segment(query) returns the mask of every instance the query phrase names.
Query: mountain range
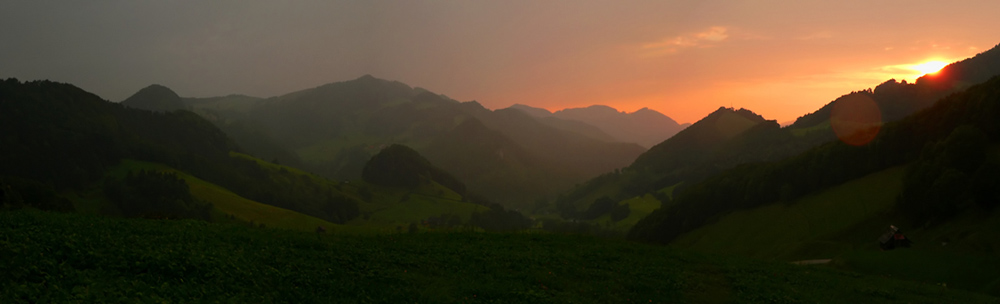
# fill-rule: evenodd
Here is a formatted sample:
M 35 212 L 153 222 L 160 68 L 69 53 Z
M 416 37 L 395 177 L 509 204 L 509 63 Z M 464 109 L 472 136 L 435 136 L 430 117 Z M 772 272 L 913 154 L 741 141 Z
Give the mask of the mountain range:
M 973 84 L 984 81 L 991 75 L 1000 74 L 1000 49 L 995 47 L 974 57 L 948 65 L 938 73 L 922 76 L 914 84 L 889 80 L 875 88 L 851 92 L 800 118 L 790 126 L 782 127 L 775 121 L 771 121 L 744 109 L 721 108 L 665 141 L 654 146 L 640 156 L 629 166 L 614 174 L 606 174 L 586 182 L 560 197 L 555 210 L 549 211 L 567 215 L 583 209 L 605 195 L 620 201 L 648 194 L 663 195 L 679 193 L 705 179 L 743 164 L 779 161 L 838 140 L 836 125 L 840 123 L 832 110 L 839 105 L 849 105 L 846 112 L 858 112 L 852 104 L 859 99 L 869 101 L 879 114 L 880 120 L 872 125 L 849 122 L 844 124 L 862 127 L 858 131 L 898 120 L 931 105 L 936 100 L 962 90 Z
M 470 190 L 510 206 L 523 206 L 542 197 L 552 197 L 576 183 L 626 165 L 645 150 L 641 145 L 615 140 L 583 122 L 565 121 L 558 127 L 514 109 L 487 110 L 475 101 L 459 102 L 420 88 L 412 88 L 402 83 L 365 76 L 354 80 L 330 84 L 265 99 L 237 95 L 211 98 L 180 98 L 155 86 L 141 90 L 122 103 L 126 106 L 153 110 L 166 99 L 182 103 L 177 109 L 189 108 L 216 124 L 240 145 L 255 155 L 293 165 L 336 179 L 352 179 L 360 177 L 364 164 L 383 147 L 393 144 L 404 144 L 413 148 L 432 162 L 466 182 Z
M 527 105 L 515 104 L 509 108 L 520 110 L 528 114 L 542 119 L 545 123 L 561 129 L 571 130 L 605 140 L 636 143 L 648 148 L 669 138 L 691 124 L 679 124 L 669 117 L 651 109 L 643 108 L 631 113 L 621 112 L 614 108 L 603 105 L 594 105 L 582 108 L 569 108 L 560 110 L 553 113 L 545 109 L 532 107 Z M 590 126 L 595 127 L 599 130 L 591 130 Z
M 491 206 L 496 202 L 540 215 L 584 222 L 635 220 L 630 238 L 665 243 L 706 225 L 727 212 L 796 201 L 805 196 L 897 166 L 916 166 L 906 173 L 900 203 L 909 206 L 906 220 L 923 225 L 943 220 L 940 216 L 991 206 L 995 193 L 989 191 L 992 163 L 976 155 L 996 142 L 993 106 L 996 81 L 989 78 L 1000 73 L 1000 52 L 996 47 L 909 83 L 889 80 L 873 88 L 848 93 L 785 127 L 747 109 L 720 108 L 693 124 L 680 125 L 668 117 L 646 108 L 629 114 L 604 106 L 549 111 L 524 105 L 490 111 L 475 101 L 460 102 L 427 90 L 368 76 L 267 98 L 238 95 L 185 99 L 164 86 L 152 85 L 121 102 L 124 107 L 102 104 L 97 97 L 71 86 L 44 82 L 6 81 L 5 98 L 20 102 L 7 104 L 6 113 L 28 114 L 6 118 L 6 130 L 20 130 L 4 139 L 9 157 L 30 160 L 0 168 L 5 175 L 27 180 L 5 183 L 54 185 L 56 192 L 93 182 L 124 158 L 165 164 L 239 192 L 243 196 L 338 223 L 356 221 L 360 213 L 381 211 L 367 186 L 343 190 L 348 181 L 364 180 L 373 186 L 421 188 L 463 202 Z M 260 168 L 300 168 L 340 182 L 324 182 L 312 197 L 328 197 L 318 203 L 268 184 L 263 176 L 281 176 L 281 171 Z M 925 198 L 935 194 L 920 192 L 936 187 L 959 194 L 970 192 L 969 204 L 940 205 Z M 858 101 L 873 105 L 875 122 L 838 114 L 859 112 Z M 242 187 L 235 172 L 256 176 L 244 181 L 261 189 Z M 56 154 L 69 150 L 78 152 L 76 157 L 57 159 Z M 71 168 L 70 174 L 54 174 L 62 168 Z M 647 207 L 632 209 L 639 201 Z M 958 184 L 971 184 L 959 192 Z
M 838 267 L 917 280 L 948 278 L 964 289 L 1000 295 L 995 254 L 1000 248 L 1000 213 L 1000 88 L 1000 51 L 997 47 L 910 82 L 889 80 L 873 88 L 848 93 L 785 127 L 749 110 L 722 107 L 693 124 L 682 124 L 647 108 L 629 114 L 603 105 L 551 111 L 522 105 L 492 111 L 473 101 L 460 102 L 427 90 L 369 76 L 265 98 L 237 95 L 198 98 L 184 97 L 162 85 L 151 85 L 117 104 L 69 84 L 11 79 L 0 81 L 0 148 L 0 198 L 2 208 L 34 207 L 38 209 L 160 219 L 180 218 L 320 232 L 327 229 L 360 233 L 392 233 L 471 226 L 498 231 L 529 229 L 624 236 L 631 240 L 781 259 L 832 257 Z M 912 252 L 887 253 L 874 250 L 870 231 L 884 229 L 887 223 L 902 226 L 919 239 Z M 928 276 L 910 270 L 915 263 L 948 265 Z M 955 264 L 970 258 L 974 266 Z

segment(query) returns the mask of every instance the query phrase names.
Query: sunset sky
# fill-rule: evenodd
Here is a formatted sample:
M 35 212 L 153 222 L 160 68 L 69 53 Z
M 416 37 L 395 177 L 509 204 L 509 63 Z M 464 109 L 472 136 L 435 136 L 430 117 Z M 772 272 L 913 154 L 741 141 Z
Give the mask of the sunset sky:
M 879 0 L 851 1 L 355 1 L 6 1 L 0 5 L 0 78 L 45 79 L 68 82 L 116 102 L 152 83 L 162 84 L 187 97 L 208 97 L 235 93 L 267 97 L 368 75 L 429 89 L 461 101 L 476 100 L 491 109 L 503 108 L 518 103 L 555 110 L 603 103 L 630 112 L 647 106 L 682 122 L 694 122 L 720 106 L 746 107 L 770 119 L 788 122 L 852 91 L 870 88 L 890 78 L 912 80 L 921 74 L 912 66 L 933 60 L 950 62 L 975 55 L 1000 43 L 1000 1 Z

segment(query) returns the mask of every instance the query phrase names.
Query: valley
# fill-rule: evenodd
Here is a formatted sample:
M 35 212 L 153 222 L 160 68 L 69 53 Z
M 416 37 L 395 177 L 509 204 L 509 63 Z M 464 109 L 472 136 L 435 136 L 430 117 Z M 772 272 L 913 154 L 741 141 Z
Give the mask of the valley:
M 547 96 L 556 100 L 538 99 L 490 100 L 513 83 L 537 82 L 534 67 L 504 81 L 489 77 L 467 89 L 489 96 L 479 100 L 455 99 L 471 91 L 437 92 L 390 78 L 298 71 L 287 75 L 314 75 L 307 81 L 261 74 L 252 82 L 262 89 L 210 95 L 198 81 L 154 84 L 167 69 L 147 71 L 140 90 L 112 101 L 87 89 L 94 83 L 8 78 L 0 82 L 0 274 L 0 303 L 80 302 L 613 303 L 789 303 L 812 302 L 905 303 L 1000 303 L 1000 49 L 998 45 L 952 63 L 927 61 L 943 67 L 916 77 L 884 80 L 847 92 L 785 124 L 761 114 L 801 107 L 784 99 L 759 112 L 732 101 L 705 108 L 702 100 L 658 106 L 665 93 L 647 88 L 651 80 L 615 84 L 616 95 L 592 84 L 564 90 L 571 81 L 602 81 L 631 74 L 608 68 L 608 74 L 569 73 L 543 81 L 560 93 L 515 92 L 508 96 Z M 641 60 L 655 61 L 690 52 L 723 52 L 722 42 L 765 43 L 741 29 L 713 26 L 709 31 L 643 44 Z M 697 71 L 669 71 L 692 79 L 654 83 L 677 90 L 689 85 L 703 91 L 735 89 L 755 81 L 704 81 Z M 690 116 L 694 108 L 711 110 L 690 124 L 671 117 Z M 425 82 L 422 75 L 418 83 L 456 83 L 472 76 L 455 74 L 447 81 Z M 869 74 L 883 75 L 904 65 L 868 69 Z M 616 53 L 627 47 L 621 45 L 587 52 Z M 363 66 L 406 65 L 373 60 Z M 212 70 L 213 75 L 242 76 L 227 70 Z M 815 75 L 773 86 L 785 88 Z M 801 90 L 826 88 L 812 83 Z M 689 109 L 668 113 L 653 109 Z

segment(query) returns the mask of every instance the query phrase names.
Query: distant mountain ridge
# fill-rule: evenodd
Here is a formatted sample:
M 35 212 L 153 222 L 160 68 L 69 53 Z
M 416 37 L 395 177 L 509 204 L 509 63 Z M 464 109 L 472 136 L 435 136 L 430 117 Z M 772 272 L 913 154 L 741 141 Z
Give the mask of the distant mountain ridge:
M 1000 44 L 990 49 L 974 56 L 948 65 L 937 72 L 921 76 L 913 83 L 902 82 L 892 79 L 886 81 L 872 89 L 857 91 L 842 96 L 815 111 L 798 118 L 790 127 L 797 128 L 808 128 L 828 122 L 834 105 L 844 100 L 860 97 L 872 99 L 880 110 L 884 122 L 896 121 L 908 115 L 928 107 L 939 99 L 957 91 L 961 91 L 973 85 L 987 81 L 992 77 L 1000 73 Z
M 666 205 L 670 199 L 669 194 L 682 194 L 704 181 L 720 174 L 746 167 L 740 165 L 781 161 L 818 147 L 835 144 L 838 138 L 831 123 L 832 108 L 844 101 L 870 100 L 881 112 L 881 124 L 897 120 L 932 104 L 941 97 L 963 90 L 970 84 L 984 80 L 990 75 L 1000 74 L 1000 50 L 995 48 L 974 57 L 955 63 L 940 72 L 920 78 L 917 85 L 890 80 L 872 89 L 853 92 L 835 100 L 817 111 L 804 116 L 788 127 L 782 127 L 775 121 L 768 121 L 750 111 L 721 108 L 667 140 L 651 148 L 627 168 L 597 177 L 560 196 L 555 207 L 560 214 L 572 214 L 605 195 L 619 201 L 651 194 Z M 696 212 L 698 208 L 692 201 L 686 212 Z M 793 188 L 785 191 L 787 196 L 798 195 Z M 716 125 L 729 125 L 734 127 L 717 129 Z M 660 217 L 668 212 L 657 212 Z
M 594 105 L 583 108 L 569 108 L 553 112 L 543 109 L 520 104 L 515 104 L 509 108 L 520 110 L 533 116 L 543 118 L 552 117 L 565 120 L 582 122 L 596 127 L 616 140 L 622 142 L 628 142 L 637 143 L 648 148 L 669 138 L 691 124 L 679 124 L 669 117 L 652 109 L 644 108 L 631 113 L 626 113 L 605 105 Z
M 290 163 L 331 178 L 352 179 L 361 177 L 365 163 L 382 148 L 394 144 L 403 144 L 417 151 L 434 165 L 454 174 L 468 186 L 469 190 L 501 203 L 523 206 L 543 197 L 550 197 L 576 183 L 605 172 L 626 166 L 645 150 L 640 145 L 612 140 L 595 127 L 580 123 L 536 118 L 515 110 L 489 110 L 474 101 L 459 102 L 421 88 L 413 88 L 400 82 L 383 80 L 367 75 L 353 80 L 333 83 L 265 99 L 234 95 L 223 97 L 182 99 L 197 113 L 213 122 L 251 153 L 260 157 Z M 579 132 L 566 129 L 588 130 Z
M 1000 76 L 988 81 L 942 99 L 926 109 L 887 125 L 874 141 L 864 146 L 855 146 L 840 142 L 834 142 L 777 162 L 749 164 L 714 176 L 676 195 L 675 206 L 655 211 L 636 225 L 629 234 L 630 238 L 666 243 L 687 232 L 709 223 L 720 214 L 782 202 L 788 202 L 872 173 L 903 165 L 910 166 L 903 178 L 903 193 L 897 197 L 893 213 L 914 227 L 934 225 L 964 212 L 989 214 L 1000 202 L 996 184 L 1000 171 L 994 148 L 1000 137 L 1000 126 L 995 118 L 1000 112 Z

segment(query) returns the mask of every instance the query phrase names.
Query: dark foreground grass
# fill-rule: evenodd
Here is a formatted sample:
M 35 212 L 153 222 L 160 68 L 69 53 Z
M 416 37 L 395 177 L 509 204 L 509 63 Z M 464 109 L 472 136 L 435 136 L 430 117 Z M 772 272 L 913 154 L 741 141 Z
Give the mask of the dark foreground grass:
M 0 303 L 39 302 L 202 302 L 257 303 L 265 302 L 326 303 L 705 303 L 718 302 L 759 303 L 997 303 L 996 298 L 939 286 L 845 272 L 823 267 L 810 267 L 674 251 L 665 247 L 586 237 L 540 234 L 426 233 L 376 236 L 318 236 L 314 234 L 187 221 L 128 220 L 32 211 L 0 211 Z

